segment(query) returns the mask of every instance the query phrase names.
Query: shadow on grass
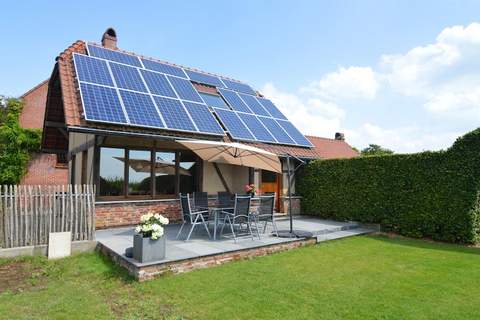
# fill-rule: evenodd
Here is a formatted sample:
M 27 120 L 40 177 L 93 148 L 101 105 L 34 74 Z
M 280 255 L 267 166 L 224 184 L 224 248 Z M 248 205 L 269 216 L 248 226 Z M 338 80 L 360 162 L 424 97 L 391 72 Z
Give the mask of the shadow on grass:
M 388 243 L 394 245 L 402 246 L 406 246 L 423 249 L 444 251 L 458 253 L 471 254 L 476 255 L 480 255 L 480 248 L 475 247 L 471 247 L 464 245 L 439 242 L 427 239 L 421 239 L 409 238 L 401 236 L 396 235 L 392 236 L 384 235 L 367 235 L 368 238 Z
M 134 277 L 130 275 L 126 269 L 121 267 L 113 262 L 111 259 L 101 253 L 97 251 L 94 253 L 99 259 L 104 267 L 106 267 L 107 271 L 103 273 L 105 277 L 110 278 L 115 278 L 121 280 L 123 283 L 128 284 L 137 282 Z

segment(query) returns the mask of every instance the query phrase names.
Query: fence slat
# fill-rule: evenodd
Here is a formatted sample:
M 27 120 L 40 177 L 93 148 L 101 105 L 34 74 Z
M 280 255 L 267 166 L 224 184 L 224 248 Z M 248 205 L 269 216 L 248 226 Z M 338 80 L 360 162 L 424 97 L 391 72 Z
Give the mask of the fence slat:
M 72 241 L 85 240 L 93 240 L 95 236 L 95 186 L 87 185 L 78 185 L 56 186 L 34 186 L 0 185 L 0 247 L 13 247 L 44 244 L 48 244 L 48 236 L 50 232 L 72 231 Z

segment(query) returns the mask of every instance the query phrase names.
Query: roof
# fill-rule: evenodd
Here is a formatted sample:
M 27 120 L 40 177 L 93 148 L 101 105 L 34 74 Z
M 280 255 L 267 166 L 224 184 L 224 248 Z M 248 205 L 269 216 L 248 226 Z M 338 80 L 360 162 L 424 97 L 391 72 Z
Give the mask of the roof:
M 86 41 L 78 40 L 61 53 L 57 58 L 57 64 L 53 72 L 58 72 L 60 83 L 65 123 L 66 127 L 77 127 L 128 132 L 155 134 L 166 136 L 175 136 L 196 139 L 218 139 L 218 137 L 214 137 L 197 133 L 180 133 L 159 129 L 149 129 L 125 126 L 98 123 L 86 122 L 82 116 L 82 111 L 81 100 L 76 79 L 73 62 L 73 53 L 86 54 Z M 247 144 L 256 146 L 279 155 L 287 154 L 303 158 L 331 158 L 336 156 L 341 157 L 352 157 L 358 155 L 346 142 L 332 141 L 329 145 L 326 141 L 330 140 L 316 137 L 307 137 L 316 139 L 311 141 L 316 147 L 310 148 L 270 144 L 255 142 L 245 142 Z M 212 93 L 214 92 L 210 86 L 195 83 L 195 87 L 200 91 Z M 177 65 L 147 57 L 150 59 L 177 66 Z M 129 54 L 133 53 L 117 49 L 119 52 L 123 52 Z M 182 68 L 197 71 L 201 71 L 191 68 L 187 68 L 182 66 Z M 234 80 L 233 79 L 221 76 L 223 78 Z M 53 85 L 51 80 L 48 86 Z M 320 139 L 325 142 L 319 143 Z M 137 56 L 142 57 L 141 55 L 135 54 Z M 330 148 L 334 150 L 326 150 Z
M 315 151 L 318 155 L 318 157 L 322 159 L 345 158 L 350 158 L 359 156 L 359 153 L 355 150 L 347 143 L 343 140 L 332 139 L 313 136 L 309 136 L 305 136 L 310 140 L 315 147 Z

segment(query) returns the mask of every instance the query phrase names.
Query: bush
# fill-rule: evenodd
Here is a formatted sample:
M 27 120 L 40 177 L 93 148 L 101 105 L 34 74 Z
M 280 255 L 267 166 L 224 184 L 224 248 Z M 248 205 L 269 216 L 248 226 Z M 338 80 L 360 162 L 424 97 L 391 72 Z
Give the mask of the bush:
M 2 122 L 0 129 L 0 184 L 18 184 L 25 172 L 30 157 L 30 153 L 39 151 L 41 142 L 41 130 L 29 129 L 24 129 L 20 127 L 18 120 L 23 106 L 21 101 L 16 99 L 9 99 L 7 103 L 7 108 L 3 111 Z
M 303 207 L 306 213 L 341 220 L 354 220 L 362 222 L 380 223 L 385 229 L 394 231 L 407 236 L 420 237 L 430 237 L 437 240 L 453 242 L 472 243 L 476 242 L 479 236 L 480 196 L 480 128 L 458 139 L 447 151 L 431 152 L 424 152 L 416 154 L 390 155 L 331 160 L 316 160 L 307 165 L 298 180 L 298 191 L 303 197 Z

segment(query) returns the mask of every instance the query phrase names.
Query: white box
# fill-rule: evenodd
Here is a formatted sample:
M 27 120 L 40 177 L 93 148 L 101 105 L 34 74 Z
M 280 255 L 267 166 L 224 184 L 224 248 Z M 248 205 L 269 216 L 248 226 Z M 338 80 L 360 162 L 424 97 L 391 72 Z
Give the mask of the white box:
M 49 233 L 48 252 L 48 259 L 54 259 L 66 257 L 71 255 L 71 232 L 58 232 L 54 233 Z

